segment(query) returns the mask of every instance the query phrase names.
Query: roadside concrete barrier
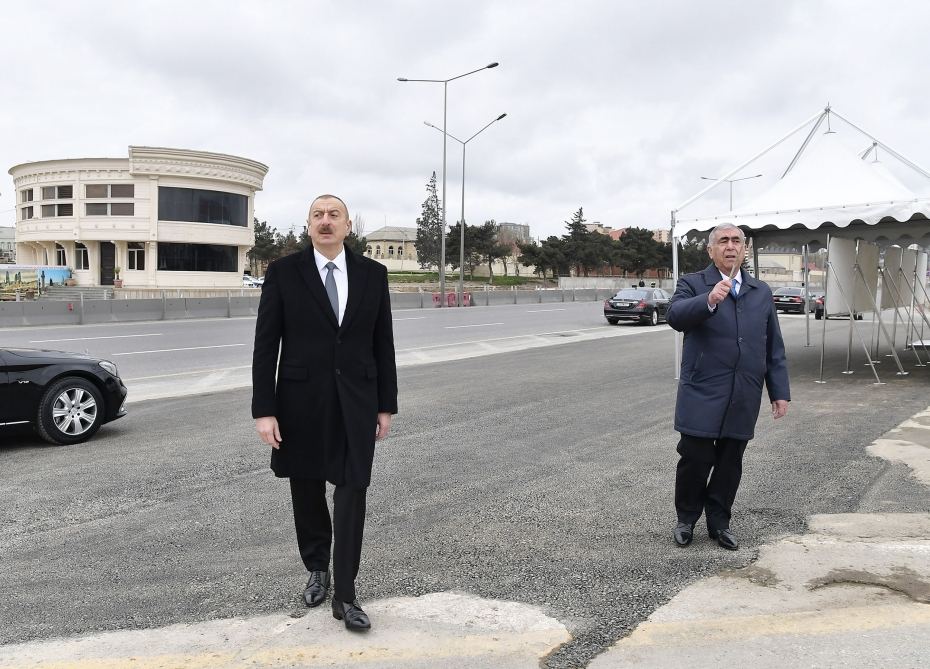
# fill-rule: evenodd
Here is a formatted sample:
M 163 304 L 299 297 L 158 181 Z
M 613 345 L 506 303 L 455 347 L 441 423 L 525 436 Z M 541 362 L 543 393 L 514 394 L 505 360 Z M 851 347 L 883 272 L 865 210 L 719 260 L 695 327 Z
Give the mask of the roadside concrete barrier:
M 257 314 L 260 297 L 258 292 L 242 294 L 237 291 L 222 296 L 200 297 L 185 297 L 181 294 L 165 292 L 161 295 L 126 299 L 86 299 L 66 301 L 47 300 L 12 302 L 0 302 L 0 328 L 8 327 L 164 320 L 196 318 L 225 318 L 253 316 Z M 556 303 L 578 301 L 596 301 L 605 297 L 609 291 L 594 289 L 531 289 L 512 287 L 508 288 L 488 289 L 465 293 L 464 301 L 466 306 L 482 306 Z M 438 306 L 439 294 L 425 291 L 391 293 L 392 310 L 419 309 Z M 451 290 L 446 297 L 448 307 L 457 307 L 457 293 Z

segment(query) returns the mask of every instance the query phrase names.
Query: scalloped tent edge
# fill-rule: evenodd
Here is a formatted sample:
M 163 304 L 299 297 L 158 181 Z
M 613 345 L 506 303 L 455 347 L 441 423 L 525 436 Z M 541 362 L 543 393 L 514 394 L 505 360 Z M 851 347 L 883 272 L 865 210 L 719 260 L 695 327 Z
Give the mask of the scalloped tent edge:
M 917 196 L 904 186 L 879 163 L 868 163 L 864 160 L 878 146 L 909 168 L 930 179 L 928 172 L 827 107 L 781 139 L 693 196 L 672 212 L 672 236 L 675 241 L 690 237 L 703 236 L 721 222 L 733 222 L 752 236 L 754 248 L 799 248 L 806 243 L 812 251 L 825 246 L 827 235 L 871 241 L 883 246 L 895 244 L 930 244 L 930 197 Z M 812 123 L 812 127 L 782 177 L 774 186 L 741 210 L 697 218 L 677 218 L 680 211 Z M 820 137 L 814 135 L 826 119 L 828 125 L 832 114 L 872 141 L 872 146 L 860 156 L 840 146 L 829 130 Z M 677 281 L 677 252 L 674 275 Z

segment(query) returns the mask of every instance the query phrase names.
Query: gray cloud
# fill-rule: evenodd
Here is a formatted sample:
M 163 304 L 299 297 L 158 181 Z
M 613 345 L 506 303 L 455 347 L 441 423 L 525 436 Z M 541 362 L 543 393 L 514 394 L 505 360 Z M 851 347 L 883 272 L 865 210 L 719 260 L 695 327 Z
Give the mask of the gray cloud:
M 915 0 L 882 7 L 864 0 L 772 3 L 721 2 L 488 2 L 434 3 L 412 2 L 106 2 L 93 0 L 74 5 L 40 1 L 13 5 L 6 10 L 7 33 L 0 47 L 6 103 L 0 110 L 0 165 L 59 157 L 124 156 L 130 143 L 195 148 L 242 155 L 267 163 L 271 170 L 256 203 L 257 214 L 282 229 L 304 221 L 308 199 L 322 190 L 342 193 L 372 231 L 383 224 L 414 225 L 431 171 L 442 172 L 442 136 L 421 122 L 442 123 L 442 85 L 397 82 L 395 77 L 446 78 L 498 60 L 502 66 L 450 83 L 447 128 L 463 139 L 504 111 L 509 115 L 467 146 L 466 216 L 471 223 L 491 219 L 529 222 L 536 236 L 559 235 L 572 212 L 583 205 L 588 219 L 614 226 L 667 227 L 670 210 L 706 185 L 699 176 L 720 176 L 828 103 L 919 163 L 930 163 L 922 91 L 925 55 L 913 27 L 927 25 L 930 7 Z M 765 177 L 738 185 L 733 194 L 744 201 L 773 183 L 796 145 L 787 144 L 754 169 Z M 448 220 L 458 219 L 461 145 L 449 141 L 447 182 Z M 727 206 L 727 188 L 718 188 L 688 211 L 719 211 Z M 0 216 L 12 222 L 12 184 L 0 185 Z

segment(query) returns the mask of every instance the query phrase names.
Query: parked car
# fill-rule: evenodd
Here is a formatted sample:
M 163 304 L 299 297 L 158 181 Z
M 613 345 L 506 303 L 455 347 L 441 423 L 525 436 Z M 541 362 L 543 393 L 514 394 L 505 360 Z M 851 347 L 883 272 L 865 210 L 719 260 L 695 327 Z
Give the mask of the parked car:
M 43 439 L 55 444 L 75 444 L 89 439 L 103 424 L 123 417 L 126 413 L 124 406 L 127 390 L 114 363 L 82 354 L 57 351 L 20 348 L 1 348 L 0 353 L 0 430 L 13 425 L 31 425 Z
M 250 275 L 243 275 L 243 287 L 254 288 L 260 288 L 263 284 L 265 278 L 257 278 Z
M 801 313 L 812 311 L 813 297 L 811 297 L 811 302 L 806 302 L 804 288 L 792 287 L 784 287 L 773 290 L 773 301 L 777 311 Z
M 814 309 L 815 319 L 818 320 L 824 319 L 825 307 L 824 309 L 825 301 L 825 295 L 822 293 L 817 293 L 817 295 L 814 299 Z M 863 314 L 855 311 L 855 320 L 863 320 Z M 848 318 L 848 313 L 841 314 L 833 314 L 834 317 L 840 316 L 838 317 Z M 825 317 L 829 319 L 829 314 Z
M 621 290 L 604 302 L 604 316 L 610 325 L 615 325 L 621 320 L 630 320 L 642 322 L 653 326 L 666 319 L 666 315 L 671 298 L 664 290 L 657 288 L 630 288 Z

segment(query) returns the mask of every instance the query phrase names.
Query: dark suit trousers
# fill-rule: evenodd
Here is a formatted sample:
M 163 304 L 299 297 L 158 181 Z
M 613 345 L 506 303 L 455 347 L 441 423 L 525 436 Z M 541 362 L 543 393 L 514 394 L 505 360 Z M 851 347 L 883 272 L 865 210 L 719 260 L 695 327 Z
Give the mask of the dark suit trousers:
M 694 524 L 705 512 L 708 530 L 712 533 L 716 530 L 729 528 L 731 510 L 741 478 L 742 470 L 742 459 L 748 441 L 727 438 L 711 439 L 682 434 L 677 449 L 681 457 L 677 466 L 675 489 L 675 505 L 679 522 Z
M 326 481 L 290 477 L 290 484 L 299 551 L 307 571 L 328 571 L 332 549 L 334 598 L 350 603 L 356 599 L 355 580 L 359 570 L 365 517 L 367 488 L 355 488 L 347 486 L 335 486 L 332 521 L 326 499 Z

